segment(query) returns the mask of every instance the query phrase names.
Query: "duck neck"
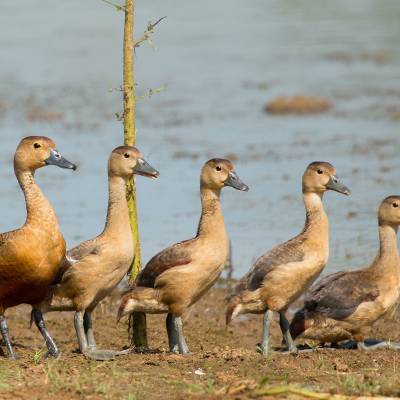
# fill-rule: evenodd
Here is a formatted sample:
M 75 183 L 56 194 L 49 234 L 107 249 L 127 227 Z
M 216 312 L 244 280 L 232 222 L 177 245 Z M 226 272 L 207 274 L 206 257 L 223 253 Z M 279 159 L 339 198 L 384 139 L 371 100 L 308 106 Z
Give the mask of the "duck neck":
M 323 240 L 328 240 L 329 229 L 328 220 L 327 216 L 324 209 L 322 200 L 323 196 L 323 193 L 308 192 L 303 193 L 303 198 L 306 210 L 306 219 L 304 228 L 302 233 L 307 233 L 307 236 L 312 239 Z
M 109 190 L 108 208 L 105 226 L 103 233 L 123 235 L 124 238 L 128 238 L 132 235 L 130 226 L 129 213 L 126 196 L 126 188 L 127 182 L 124 178 L 117 176 L 109 176 L 108 184 Z
M 397 241 L 397 231 L 399 227 L 385 224 L 381 224 L 383 225 L 379 225 L 379 234 L 380 246 L 378 256 L 378 260 L 385 261 L 392 260 L 397 262 L 398 264 L 399 256 Z
M 226 236 L 224 221 L 220 201 L 220 190 L 215 190 L 204 187 L 200 187 L 201 198 L 201 202 L 202 210 L 197 232 L 197 237 L 211 237 L 218 236 L 222 238 Z
M 45 221 L 52 225 L 59 225 L 54 211 L 50 203 L 36 183 L 34 177 L 34 171 L 25 171 L 15 170 L 15 174 L 22 190 L 24 194 L 27 213 L 27 217 L 25 225 L 39 224 L 43 228 L 47 227 Z

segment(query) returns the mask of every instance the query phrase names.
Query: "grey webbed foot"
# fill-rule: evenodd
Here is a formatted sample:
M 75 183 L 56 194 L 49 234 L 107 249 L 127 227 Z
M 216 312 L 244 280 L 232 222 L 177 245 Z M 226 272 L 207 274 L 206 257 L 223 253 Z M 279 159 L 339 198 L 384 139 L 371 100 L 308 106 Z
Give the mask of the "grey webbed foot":
M 74 323 L 79 345 L 80 351 L 88 358 L 95 360 L 104 361 L 111 360 L 118 356 L 127 354 L 131 351 L 127 350 L 120 351 L 110 350 L 94 349 L 89 346 L 88 337 L 86 336 L 84 319 L 85 319 L 83 312 L 77 311 L 74 317 Z M 88 319 L 86 319 L 86 324 L 88 321 Z M 90 321 L 90 313 L 89 315 L 89 319 Z
M 18 359 L 17 358 L 16 354 L 13 349 L 9 336 L 9 332 L 7 324 L 5 317 L 2 314 L 0 317 L 0 329 L 2 337 L 7 349 L 8 358 L 14 360 Z
M 388 349 L 398 351 L 400 351 L 400 342 L 383 341 L 372 343 L 370 345 L 368 340 L 367 340 L 363 342 L 357 342 L 357 349 L 359 350 L 368 351 L 382 349 Z
M 61 355 L 54 341 L 50 335 L 46 327 L 43 317 L 42 312 L 38 309 L 33 309 L 32 312 L 33 317 L 36 325 L 43 337 L 45 341 L 46 345 L 48 349 L 48 356 L 55 357 L 53 358 L 57 358 Z
M 92 350 L 88 349 L 87 351 L 83 353 L 87 358 L 94 360 L 101 361 L 105 361 L 112 360 L 119 356 L 129 354 L 130 350 L 129 349 L 120 351 L 108 350 L 104 349 Z
M 298 349 L 296 346 L 296 350 L 290 350 L 290 349 L 277 352 L 280 354 L 287 355 L 303 353 L 310 353 L 315 351 L 315 349 L 310 348 L 302 349 Z

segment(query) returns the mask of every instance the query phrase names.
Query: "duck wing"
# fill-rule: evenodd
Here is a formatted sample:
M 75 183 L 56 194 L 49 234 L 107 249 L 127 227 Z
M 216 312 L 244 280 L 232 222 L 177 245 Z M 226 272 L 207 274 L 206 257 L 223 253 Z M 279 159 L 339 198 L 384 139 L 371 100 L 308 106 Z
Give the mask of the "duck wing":
M 276 247 L 270 251 L 259 257 L 253 265 L 246 277 L 247 284 L 245 288 L 252 291 L 261 287 L 263 282 L 269 273 L 279 266 L 291 263 L 300 262 L 304 260 L 304 252 L 301 245 L 304 239 L 300 238 L 295 238 Z M 238 283 L 244 288 L 244 283 L 242 280 Z
M 88 240 L 67 251 L 66 257 L 69 261 L 72 265 L 73 264 L 81 260 L 85 257 L 89 255 L 98 254 L 100 250 L 99 246 L 95 237 L 94 239 Z
M 379 296 L 379 290 L 377 286 L 367 280 L 362 271 L 353 271 L 349 272 L 343 271 L 326 276 L 321 279 L 310 289 L 310 293 L 306 298 L 304 307 L 308 311 L 321 313 L 327 317 L 338 320 L 344 319 L 351 315 L 361 303 L 373 300 Z
M 91 239 L 81 243 L 75 247 L 67 251 L 67 252 L 59 267 L 56 277 L 52 283 L 54 285 L 60 283 L 65 273 L 70 267 L 79 262 L 86 257 L 90 255 L 95 255 L 100 252 L 100 248 L 97 242 L 95 237 L 95 239 Z
M 194 239 L 183 241 L 169 247 L 157 254 L 148 262 L 143 270 L 139 274 L 136 281 L 137 286 L 154 287 L 155 281 L 157 277 L 167 270 L 174 267 L 189 264 L 192 260 L 190 249 L 196 240 Z

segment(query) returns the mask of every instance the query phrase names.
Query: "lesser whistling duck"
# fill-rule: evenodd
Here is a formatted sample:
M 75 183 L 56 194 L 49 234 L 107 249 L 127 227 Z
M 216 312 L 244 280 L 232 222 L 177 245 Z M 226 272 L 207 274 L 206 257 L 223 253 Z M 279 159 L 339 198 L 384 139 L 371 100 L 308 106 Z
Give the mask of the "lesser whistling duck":
M 68 251 L 62 267 L 65 271 L 62 276 L 59 283 L 50 289 L 51 295 L 69 299 L 72 304 L 59 307 L 43 303 L 42 309 L 46 311 L 76 311 L 74 321 L 80 351 L 89 358 L 106 360 L 110 359 L 121 352 L 97 349 L 93 332 L 91 314 L 99 302 L 112 292 L 128 271 L 134 258 L 134 243 L 130 224 L 128 207 L 126 197 L 126 187 L 128 179 L 134 174 L 157 178 L 159 173 L 145 161 L 138 149 L 130 146 L 120 146 L 113 150 L 108 160 L 108 173 L 109 195 L 108 208 L 105 226 L 103 232 L 98 236 L 82 243 Z
M 290 326 L 290 330 L 293 338 L 302 337 L 314 339 L 324 342 L 336 343 L 348 339 L 355 339 L 359 349 L 370 349 L 387 346 L 387 341 L 370 346 L 366 346 L 363 341 L 363 331 L 387 312 L 398 300 L 400 293 L 400 260 L 397 243 L 397 232 L 400 221 L 400 196 L 388 196 L 380 205 L 378 213 L 379 235 L 380 247 L 377 255 L 368 267 L 354 271 L 343 271 L 329 275 L 314 284 L 306 298 L 304 307 L 296 313 Z
M 242 191 L 247 191 L 248 187 L 239 178 L 234 170 L 234 166 L 230 161 L 216 158 L 206 162 L 201 171 L 200 184 L 200 191 L 202 210 L 196 236 L 192 239 L 175 244 L 165 249 L 153 257 L 137 277 L 136 286 L 123 296 L 118 314 L 118 319 L 125 315 L 135 312 L 141 312 L 153 314 L 162 313 L 168 313 L 166 323 L 170 351 L 186 354 L 189 350 L 183 335 L 181 316 L 185 310 L 201 298 L 204 294 L 217 280 L 224 266 L 225 261 L 228 255 L 229 242 L 224 223 L 220 200 L 221 189 L 226 185 Z
M 7 324 L 4 315 L 5 309 L 25 303 L 33 306 L 32 316 L 46 343 L 50 355 L 56 357 L 60 354 L 57 347 L 46 328 L 41 311 L 38 308 L 40 302 L 45 298 L 48 287 L 54 279 L 58 271 L 60 263 L 65 255 L 65 241 L 60 231 L 56 215 L 49 201 L 44 195 L 35 181 L 34 174 L 36 170 L 47 165 L 55 165 L 59 167 L 76 170 L 76 166 L 65 159 L 58 151 L 54 142 L 50 138 L 39 136 L 32 136 L 22 139 L 17 148 L 14 158 L 14 171 L 25 197 L 27 216 L 25 224 L 20 228 L 16 230 L 0 234 L 0 330 L 10 358 L 16 357 L 10 341 Z
M 302 179 L 303 198 L 306 210 L 306 221 L 302 233 L 290 240 L 277 246 L 258 258 L 250 270 L 238 283 L 229 301 L 226 316 L 227 325 L 236 316 L 246 313 L 265 313 L 264 317 L 261 350 L 265 356 L 269 351 L 269 329 L 274 310 L 280 314 L 280 328 L 291 353 L 298 351 L 289 333 L 289 324 L 285 316 L 286 310 L 312 283 L 321 272 L 328 260 L 329 246 L 328 218 L 324 210 L 322 199 L 324 193 L 328 190 L 333 190 L 345 194 L 350 194 L 349 189 L 341 183 L 337 177 L 335 168 L 327 162 L 313 162 L 307 168 Z

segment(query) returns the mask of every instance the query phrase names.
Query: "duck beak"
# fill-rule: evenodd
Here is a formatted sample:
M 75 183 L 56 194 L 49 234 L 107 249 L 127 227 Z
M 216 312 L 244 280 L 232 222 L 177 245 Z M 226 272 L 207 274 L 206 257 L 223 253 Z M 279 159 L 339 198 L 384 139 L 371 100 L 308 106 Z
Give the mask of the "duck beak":
M 69 161 L 61 155 L 57 149 L 51 149 L 50 152 L 50 156 L 45 160 L 45 164 L 48 165 L 53 165 L 57 166 L 61 168 L 76 170 L 77 166 Z
M 339 180 L 337 176 L 333 175 L 332 175 L 329 180 L 326 186 L 326 187 L 328 190 L 332 190 L 346 195 L 350 195 L 351 193 L 350 189 L 346 186 Z
M 238 190 L 243 191 L 248 191 L 249 189 L 249 187 L 243 182 L 241 180 L 235 171 L 231 171 L 230 173 L 229 171 L 228 178 L 225 180 L 224 185 L 225 186 L 230 186 Z
M 136 174 L 148 177 L 154 179 L 158 178 L 159 174 L 159 172 L 150 165 L 147 161 L 142 158 L 138 158 L 137 162 L 134 168 L 133 167 L 133 172 Z

